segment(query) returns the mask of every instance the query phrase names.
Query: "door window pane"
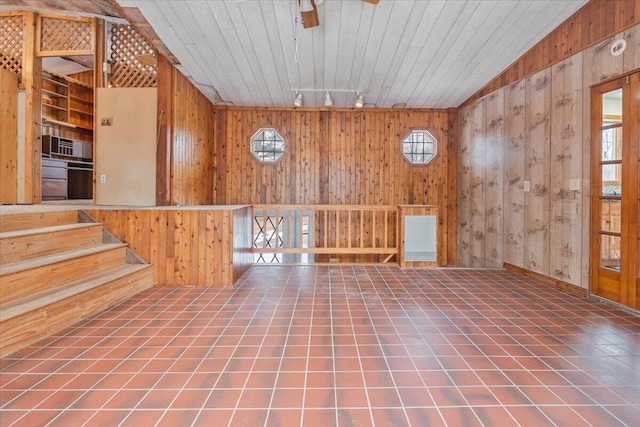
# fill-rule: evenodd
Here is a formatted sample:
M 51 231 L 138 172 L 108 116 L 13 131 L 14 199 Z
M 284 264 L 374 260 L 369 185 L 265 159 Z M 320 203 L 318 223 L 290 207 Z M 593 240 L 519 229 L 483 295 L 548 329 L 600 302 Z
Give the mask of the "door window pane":
M 603 129 L 601 132 L 601 160 L 605 161 L 622 160 L 622 127 L 615 127 L 613 128 Z
M 602 217 L 601 231 L 620 233 L 621 231 L 621 200 L 603 200 L 601 203 L 601 219 Z
M 618 163 L 616 164 L 606 164 L 601 166 L 602 192 L 603 196 L 621 196 L 621 173 L 622 165 Z
M 602 125 L 605 126 L 611 125 L 617 123 L 622 123 L 622 89 L 618 89 L 602 94 L 602 115 L 603 121 Z
M 621 239 L 620 236 L 601 235 L 601 245 L 600 249 L 601 257 L 601 267 L 617 271 L 620 271 Z

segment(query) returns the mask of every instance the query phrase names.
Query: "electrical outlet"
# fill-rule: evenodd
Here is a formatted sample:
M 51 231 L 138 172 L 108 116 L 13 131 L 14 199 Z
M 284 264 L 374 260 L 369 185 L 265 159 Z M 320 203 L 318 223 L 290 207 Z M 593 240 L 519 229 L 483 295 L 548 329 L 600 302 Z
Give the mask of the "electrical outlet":
M 529 192 L 530 190 L 530 181 L 524 181 L 523 184 L 523 188 L 524 192 Z
M 580 189 L 580 179 L 570 179 L 569 185 L 570 189 L 570 191 L 579 191 Z
M 100 177 L 100 183 L 102 184 L 106 184 L 106 176 L 105 174 L 101 174 Z
M 105 117 L 107 118 L 101 118 L 101 126 L 112 126 L 113 122 L 113 118 L 109 117 Z

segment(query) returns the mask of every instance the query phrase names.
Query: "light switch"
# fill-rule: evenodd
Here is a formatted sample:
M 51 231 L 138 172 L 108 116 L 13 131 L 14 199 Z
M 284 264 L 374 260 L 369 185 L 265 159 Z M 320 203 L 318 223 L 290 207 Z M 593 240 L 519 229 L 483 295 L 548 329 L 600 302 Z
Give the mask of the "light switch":
M 570 189 L 570 191 L 579 191 L 580 189 L 580 179 L 571 179 L 569 183 Z
M 528 181 L 523 181 L 523 186 L 524 192 L 529 192 L 530 190 L 530 181 L 526 180 Z

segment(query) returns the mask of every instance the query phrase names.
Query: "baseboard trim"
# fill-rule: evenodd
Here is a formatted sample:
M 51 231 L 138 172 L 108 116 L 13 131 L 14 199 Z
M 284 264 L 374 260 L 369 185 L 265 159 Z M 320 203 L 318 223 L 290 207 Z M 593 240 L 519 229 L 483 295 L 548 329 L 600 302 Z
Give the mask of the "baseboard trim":
M 505 269 L 536 279 L 544 283 L 566 291 L 574 295 L 582 297 L 588 297 L 588 290 L 575 285 L 546 276 L 542 274 L 513 265 L 505 262 L 503 265 Z

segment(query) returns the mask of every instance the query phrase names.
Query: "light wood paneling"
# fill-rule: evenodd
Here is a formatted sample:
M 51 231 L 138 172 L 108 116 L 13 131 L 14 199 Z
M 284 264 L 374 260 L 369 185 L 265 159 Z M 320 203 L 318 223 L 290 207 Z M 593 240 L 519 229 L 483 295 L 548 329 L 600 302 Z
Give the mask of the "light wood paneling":
M 472 127 L 471 118 L 472 106 L 468 106 L 459 110 L 458 150 L 457 154 L 458 160 L 458 171 L 457 180 L 458 184 L 457 231 L 458 240 L 457 249 L 457 263 L 461 266 L 467 266 L 471 265 L 470 258 L 471 238 L 472 240 L 470 223 L 471 205 L 471 151 L 470 147 L 471 141 Z
M 17 101 L 18 81 L 18 75 L 0 68 L 0 98 L 2 101 L 0 107 L 0 181 L 2 184 L 0 187 L 0 204 L 13 204 L 17 203 L 17 112 L 18 105 Z
M 232 286 L 253 262 L 251 231 L 251 207 L 242 207 L 215 208 L 129 209 L 88 209 L 87 213 L 102 224 L 119 240 L 128 243 L 129 247 L 145 261 L 153 265 L 154 273 L 154 283 L 160 286 Z
M 486 201 L 485 197 L 486 171 L 487 166 L 486 161 L 486 99 L 482 99 L 473 105 L 470 117 L 471 125 L 470 157 L 471 161 L 470 168 L 471 183 L 470 194 L 470 201 L 471 205 L 470 216 L 470 266 L 477 267 L 481 267 L 485 266 L 486 257 L 485 230 Z
M 569 18 L 480 90 L 462 105 L 466 105 L 480 98 L 501 88 L 568 58 L 577 53 L 589 47 L 594 46 L 619 33 L 626 29 L 636 26 L 640 19 L 640 2 L 636 0 L 592 0 Z M 625 67 L 625 71 L 629 71 L 640 66 L 636 57 L 635 67 L 629 68 Z M 638 52 L 636 44 L 634 52 Z
M 581 283 L 582 241 L 582 150 L 583 122 L 582 99 L 582 55 L 578 54 L 552 67 L 551 143 L 551 179 L 550 183 L 552 219 L 550 225 L 550 276 L 573 284 Z M 571 180 L 577 180 L 579 190 L 570 190 Z
M 525 194 L 524 190 L 525 172 L 525 156 L 526 146 L 525 141 L 526 127 L 525 100 L 526 96 L 525 81 L 520 81 L 505 88 L 504 143 L 504 231 L 503 236 L 504 262 L 520 266 L 524 265 L 525 251 L 524 239 L 525 230 Z
M 439 226 L 444 233 L 443 243 L 439 253 L 444 265 L 455 261 L 456 207 L 456 170 L 450 171 L 456 164 L 450 157 L 455 157 L 457 148 L 452 129 L 457 129 L 456 116 L 447 110 L 368 110 L 364 111 L 342 110 L 322 111 L 310 110 L 240 108 L 216 109 L 216 114 L 226 115 L 223 129 L 218 117 L 216 125 L 215 173 L 210 182 L 215 183 L 214 204 L 311 204 L 378 205 L 419 204 L 435 205 L 440 209 Z M 438 154 L 429 165 L 411 165 L 401 153 L 401 140 L 413 129 L 427 129 L 438 139 Z M 276 164 L 261 164 L 250 152 L 249 139 L 260 127 L 274 127 L 285 139 L 285 154 Z
M 526 145 L 525 164 L 526 177 L 530 182 L 530 192 L 525 194 L 524 251 L 525 249 L 524 268 L 549 276 L 549 243 L 550 169 L 551 165 L 550 154 L 551 69 L 546 69 L 526 79 L 526 130 L 525 141 Z
M 485 264 L 492 267 L 501 267 L 503 262 L 502 232 L 503 228 L 503 176 L 504 162 L 503 158 L 504 122 L 504 90 L 499 90 L 486 98 L 486 131 L 485 160 L 486 164 L 485 187 L 485 247 L 484 251 L 486 259 Z
M 623 71 L 627 73 L 640 68 L 640 26 L 636 26 L 625 31 L 623 36 L 627 43 L 627 48 L 623 54 L 624 58 L 623 61 Z M 615 38 L 621 38 L 619 36 Z
M 614 40 L 612 37 L 587 49 L 582 52 L 583 62 L 583 85 L 587 87 L 609 79 L 622 73 L 624 55 L 614 56 L 609 52 Z
M 23 47 L 22 84 L 25 89 L 25 117 L 24 170 L 18 178 L 19 180 L 24 179 L 24 199 L 17 202 L 22 203 L 37 203 L 41 201 L 41 169 L 40 165 L 41 159 L 41 97 L 42 81 L 41 77 L 42 67 L 42 58 L 36 57 L 35 14 L 31 12 L 25 12 L 23 16 L 24 27 Z
M 640 26 L 636 26 L 614 36 L 617 40 L 625 36 L 628 46 L 621 59 L 612 59 L 609 41 L 593 46 L 504 89 L 505 151 L 503 178 L 505 215 L 501 231 L 505 245 L 502 262 L 550 277 L 554 282 L 589 288 L 589 237 L 590 129 L 591 111 L 589 86 L 623 74 L 627 65 L 636 62 L 635 38 Z M 487 243 L 480 245 L 478 239 L 488 239 L 488 230 L 482 228 L 482 221 L 489 225 L 489 172 L 497 166 L 490 166 L 491 155 L 488 144 L 491 133 L 489 127 L 489 95 L 459 109 L 459 223 L 458 264 L 462 266 L 490 266 Z M 520 115 L 524 115 L 524 152 L 520 153 L 518 143 L 523 125 Z M 522 173 L 524 180 L 530 181 L 530 192 L 515 184 Z M 523 214 L 517 214 L 517 206 L 523 205 Z M 525 101 L 522 106 L 522 87 L 524 83 Z M 470 226 L 468 232 L 463 226 L 468 222 Z M 467 193 L 470 200 L 463 199 Z

